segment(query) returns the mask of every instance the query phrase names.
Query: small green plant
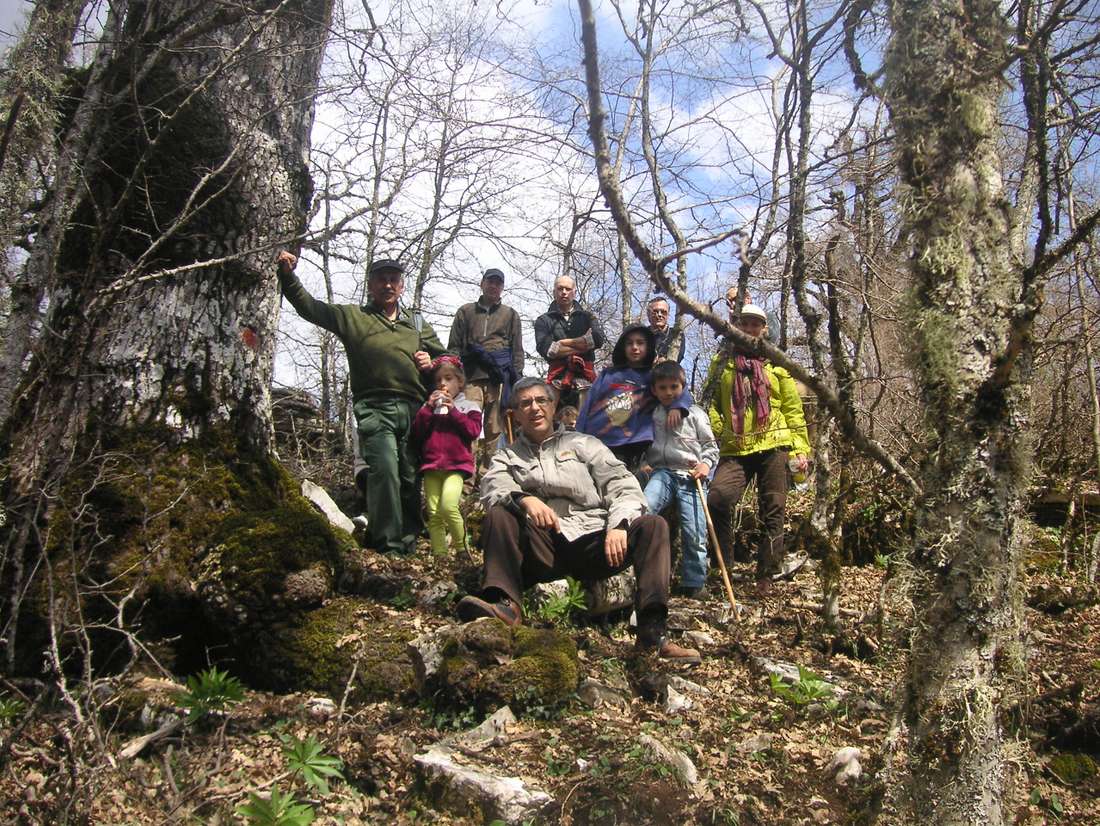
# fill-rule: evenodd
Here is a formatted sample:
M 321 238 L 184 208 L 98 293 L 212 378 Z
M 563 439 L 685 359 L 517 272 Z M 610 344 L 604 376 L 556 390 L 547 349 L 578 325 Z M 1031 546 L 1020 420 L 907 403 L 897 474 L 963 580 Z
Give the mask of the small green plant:
M 875 553 L 874 562 L 875 567 L 882 569 L 887 569 L 891 558 L 890 554 Z
M 574 612 L 581 613 L 587 608 L 583 586 L 578 581 L 567 577 L 567 589 L 564 594 L 551 596 L 539 607 L 538 614 L 541 619 L 555 623 L 567 621 Z
M 299 774 L 306 783 L 322 795 L 329 795 L 328 777 L 344 780 L 342 773 L 343 764 L 339 758 L 324 754 L 322 744 L 311 735 L 304 740 L 285 734 L 279 736 L 283 746 L 283 755 L 292 774 Z
M 251 826 L 308 826 L 313 823 L 315 816 L 313 809 L 305 804 L 298 803 L 292 794 L 281 794 L 277 788 L 273 788 L 269 797 L 265 799 L 256 793 L 249 792 L 249 802 L 238 807 L 237 814 L 245 818 Z
M 402 591 L 395 595 L 390 600 L 390 604 L 395 608 L 399 610 L 405 610 L 412 607 L 416 604 L 416 599 L 415 595 L 412 591 L 411 587 L 405 587 Z
M 223 710 L 239 702 L 244 699 L 244 688 L 238 679 L 213 667 L 187 679 L 187 689 L 177 694 L 176 701 L 188 710 L 187 722 L 191 723 L 211 712 Z
M 770 674 L 770 687 L 773 693 L 796 707 L 801 707 L 811 703 L 829 699 L 832 695 L 832 688 L 818 675 L 799 664 L 798 668 L 799 676 L 798 680 L 788 686 L 779 675 L 774 673 Z
M 1033 805 L 1043 807 L 1052 814 L 1056 819 L 1060 819 L 1064 813 L 1064 807 L 1060 799 L 1056 793 L 1051 792 L 1049 797 L 1044 796 L 1040 788 L 1036 787 L 1032 789 L 1029 798 L 1029 802 Z
M 0 694 L 0 726 L 7 726 L 24 713 L 25 709 L 25 704 L 19 699 L 10 697 L 6 694 Z

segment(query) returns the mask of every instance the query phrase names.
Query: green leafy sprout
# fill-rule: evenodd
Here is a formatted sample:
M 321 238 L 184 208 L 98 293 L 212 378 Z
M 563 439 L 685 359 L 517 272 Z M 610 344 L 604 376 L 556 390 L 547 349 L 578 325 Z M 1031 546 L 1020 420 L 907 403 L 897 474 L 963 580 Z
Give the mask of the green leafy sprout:
M 279 736 L 283 746 L 283 755 L 292 774 L 300 775 L 304 782 L 322 795 L 329 795 L 328 777 L 344 781 L 342 773 L 343 763 L 339 758 L 324 753 L 322 744 L 311 735 L 302 740 L 286 734 Z
M 0 694 L 0 726 L 6 726 L 10 724 L 24 713 L 25 709 L 25 704 L 17 698 L 10 697 L 6 694 Z
M 789 685 L 778 675 L 774 673 L 769 674 L 771 691 L 777 696 L 785 700 L 794 706 L 801 707 L 816 702 L 830 699 L 834 691 L 821 677 L 800 664 L 798 667 L 799 679 Z
M 192 723 L 213 711 L 223 711 L 244 699 L 244 688 L 240 681 L 226 672 L 214 667 L 188 678 L 186 690 L 178 693 L 175 700 L 188 711 L 187 722 Z
M 587 608 L 584 589 L 579 581 L 570 577 L 566 579 L 567 589 L 564 594 L 551 596 L 541 605 L 538 611 L 540 618 L 553 623 L 567 621 L 573 613 L 583 613 Z
M 269 797 L 265 798 L 253 792 L 249 792 L 249 802 L 238 807 L 236 811 L 238 815 L 244 817 L 251 826 L 310 826 L 316 818 L 313 809 L 308 805 L 299 803 L 291 793 L 281 794 L 277 788 L 273 788 Z

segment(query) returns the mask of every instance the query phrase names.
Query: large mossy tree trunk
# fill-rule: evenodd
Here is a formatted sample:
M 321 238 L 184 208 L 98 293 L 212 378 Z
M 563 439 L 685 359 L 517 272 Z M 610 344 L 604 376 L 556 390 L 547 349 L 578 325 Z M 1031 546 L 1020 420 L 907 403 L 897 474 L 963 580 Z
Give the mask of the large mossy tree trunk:
M 252 512 L 275 507 L 288 487 L 270 460 L 269 392 L 279 299 L 273 272 L 274 253 L 302 230 L 311 195 L 307 161 L 316 87 L 332 0 L 289 0 L 231 4 L 186 0 L 111 3 L 98 54 L 71 94 L 72 107 L 63 114 L 57 177 L 28 263 L 42 275 L 50 308 L 29 368 L 17 392 L 6 428 L 5 550 L 0 578 L 5 589 L 4 631 L 7 666 L 17 662 L 17 618 L 41 590 L 41 577 L 60 568 L 62 549 L 70 551 L 69 565 L 141 549 L 141 530 L 164 511 L 135 505 L 176 487 L 178 496 L 164 500 L 180 534 L 201 545 L 218 531 L 218 519 L 245 502 Z M 148 543 L 128 574 L 173 543 L 166 532 L 161 543 Z M 176 507 L 196 496 L 203 501 L 193 519 Z M 182 457 L 193 478 L 171 480 Z M 211 471 L 220 479 L 205 498 L 200 492 Z M 123 582 L 104 569 L 96 582 Z M 98 508 L 99 517 L 90 536 L 88 515 Z M 53 591 L 47 607 L 56 620 L 57 596 Z M 77 583 L 83 571 L 67 570 L 68 580 Z M 135 545 L 121 547 L 128 534 Z
M 937 445 L 923 467 L 913 556 L 915 621 L 905 697 L 905 718 L 908 729 L 911 822 L 946 824 L 1002 824 L 1011 787 L 1001 711 L 1020 661 L 1017 609 L 1017 520 L 1026 465 L 1023 420 L 1025 392 L 1014 334 L 1025 293 L 1024 264 L 1011 258 L 1010 232 L 1013 211 L 1003 187 L 997 151 L 998 103 L 1005 87 L 1001 74 L 1008 64 L 1007 30 L 994 0 L 908 0 L 891 4 L 892 35 L 887 56 L 887 93 L 896 134 L 914 282 L 914 351 L 926 423 Z

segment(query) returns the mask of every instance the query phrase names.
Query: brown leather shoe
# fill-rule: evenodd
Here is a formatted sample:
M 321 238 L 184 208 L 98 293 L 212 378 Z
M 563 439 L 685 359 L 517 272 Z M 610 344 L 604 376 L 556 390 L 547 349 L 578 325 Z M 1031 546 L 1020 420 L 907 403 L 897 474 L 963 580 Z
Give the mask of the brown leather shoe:
M 653 646 L 648 646 L 640 643 L 635 646 L 642 653 L 656 652 L 657 657 L 668 662 L 673 663 L 696 665 L 701 663 L 701 656 L 698 650 L 681 646 L 662 636 L 657 644 Z
M 490 602 L 475 596 L 469 595 L 460 600 L 457 605 L 457 614 L 465 623 L 483 617 L 495 618 L 510 626 L 515 626 L 520 624 L 522 620 L 522 611 L 519 605 L 512 600 L 506 597 L 497 602 Z

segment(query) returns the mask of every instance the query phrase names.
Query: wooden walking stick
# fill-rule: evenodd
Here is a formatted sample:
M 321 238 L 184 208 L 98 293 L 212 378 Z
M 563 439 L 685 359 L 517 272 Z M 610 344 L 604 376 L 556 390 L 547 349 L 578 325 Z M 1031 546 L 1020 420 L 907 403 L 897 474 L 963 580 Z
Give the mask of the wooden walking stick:
M 730 604 L 734 611 L 734 618 L 736 618 L 737 606 L 719 542 L 707 502 L 706 496 L 700 478 L 695 478 L 696 487 L 700 497 L 705 517 L 710 538 L 713 544 L 721 575 Z
M 513 434 L 512 411 L 509 407 L 504 416 L 505 422 L 505 429 L 509 446 L 514 442 Z

